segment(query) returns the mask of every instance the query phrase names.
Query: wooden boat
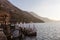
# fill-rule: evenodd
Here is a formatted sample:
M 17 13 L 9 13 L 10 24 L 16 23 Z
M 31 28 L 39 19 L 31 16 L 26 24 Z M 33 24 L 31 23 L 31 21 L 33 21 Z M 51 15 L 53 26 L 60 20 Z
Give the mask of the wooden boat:
M 26 27 L 23 31 L 23 34 L 26 36 L 37 36 L 37 30 L 35 28 L 34 30 L 30 28 L 31 29 L 26 29 Z
M 31 33 L 27 33 L 27 36 L 37 36 L 37 32 L 29 32 Z
M 34 31 L 37 29 L 33 30 L 31 29 L 28 33 L 27 31 L 27 35 L 30 36 L 37 36 L 37 31 Z

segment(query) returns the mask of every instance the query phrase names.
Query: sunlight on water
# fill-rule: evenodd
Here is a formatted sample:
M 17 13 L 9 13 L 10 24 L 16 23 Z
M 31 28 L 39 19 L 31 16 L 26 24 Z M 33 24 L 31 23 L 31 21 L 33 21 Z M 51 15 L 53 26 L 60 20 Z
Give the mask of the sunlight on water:
M 37 37 L 35 38 L 31 37 L 30 39 L 28 38 L 30 40 L 34 40 L 32 39 L 37 40 L 60 40 L 60 23 L 35 23 L 35 27 L 37 28 Z M 27 39 L 27 38 L 26 37 L 26 39 Z

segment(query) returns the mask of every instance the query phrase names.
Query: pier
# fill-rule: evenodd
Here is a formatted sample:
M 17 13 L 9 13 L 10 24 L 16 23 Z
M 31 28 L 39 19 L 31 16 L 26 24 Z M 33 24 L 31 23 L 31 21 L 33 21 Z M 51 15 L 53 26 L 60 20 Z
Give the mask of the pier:
M 37 36 L 37 31 L 33 23 L 18 23 L 14 24 L 5 24 L 7 25 L 2 24 L 1 23 L 0 28 L 4 30 L 2 31 L 5 35 L 7 39 L 8 40 L 13 40 L 18 39 L 22 39 L 26 36 L 32 37 L 33 36 Z

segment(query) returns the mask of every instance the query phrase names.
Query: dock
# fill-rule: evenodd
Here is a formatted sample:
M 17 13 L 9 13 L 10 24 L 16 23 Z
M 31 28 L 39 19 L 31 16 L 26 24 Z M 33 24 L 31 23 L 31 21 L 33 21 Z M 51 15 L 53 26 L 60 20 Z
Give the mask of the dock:
M 18 39 L 16 38 L 22 39 L 26 36 L 32 37 L 33 36 L 37 36 L 37 31 L 34 25 L 30 23 L 25 23 L 27 24 L 23 23 L 25 24 L 14 24 L 4 25 L 4 27 L 2 26 L 1 30 L 0 28 L 0 34 L 1 32 L 0 36 L 3 36 L 1 35 L 4 34 L 6 39 L 7 40 L 12 40 L 13 39 L 14 40 L 15 38 Z M 7 28 L 4 28 L 5 26 Z M 3 31 L 2 29 L 3 27 Z M 1 38 L 1 37 L 0 37 L 0 38 Z

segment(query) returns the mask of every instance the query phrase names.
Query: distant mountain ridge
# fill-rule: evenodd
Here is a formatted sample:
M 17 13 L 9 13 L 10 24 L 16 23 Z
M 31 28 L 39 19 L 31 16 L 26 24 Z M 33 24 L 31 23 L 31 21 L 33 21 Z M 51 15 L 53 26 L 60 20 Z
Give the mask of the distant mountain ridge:
M 37 23 L 42 23 L 40 22 L 44 23 L 44 21 L 38 18 L 37 18 L 28 12 L 26 11 L 24 11 L 16 7 L 7 0 L 0 0 L 0 5 L 3 9 L 7 10 L 7 13 L 8 11 L 11 16 L 10 21 L 11 22 L 24 22 L 28 23 L 32 21 L 32 22 Z
M 38 16 L 36 13 L 32 12 L 29 13 L 34 16 L 35 16 L 35 17 L 40 19 L 44 21 L 45 22 L 56 22 L 53 20 L 49 19 L 45 17 Z

